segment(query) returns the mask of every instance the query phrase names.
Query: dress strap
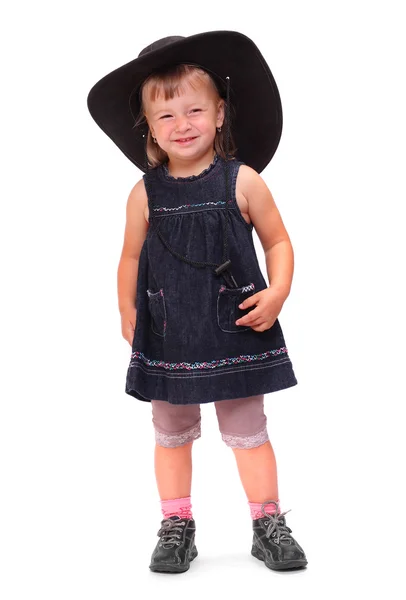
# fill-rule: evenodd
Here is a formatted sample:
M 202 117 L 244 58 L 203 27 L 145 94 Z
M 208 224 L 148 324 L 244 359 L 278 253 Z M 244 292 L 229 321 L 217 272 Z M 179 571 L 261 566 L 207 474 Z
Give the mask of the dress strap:
M 231 207 L 238 206 L 236 195 L 236 186 L 238 173 L 241 165 L 246 164 L 241 161 L 235 160 L 230 160 L 229 165 L 231 178 L 230 193 L 229 204 Z
M 150 218 L 150 222 L 153 218 L 155 213 L 154 210 L 154 206 L 156 206 L 156 195 L 154 191 L 156 188 L 155 183 L 156 185 L 156 169 L 160 167 L 157 167 L 153 169 L 149 168 L 143 176 L 144 183 L 147 195 L 149 212 Z

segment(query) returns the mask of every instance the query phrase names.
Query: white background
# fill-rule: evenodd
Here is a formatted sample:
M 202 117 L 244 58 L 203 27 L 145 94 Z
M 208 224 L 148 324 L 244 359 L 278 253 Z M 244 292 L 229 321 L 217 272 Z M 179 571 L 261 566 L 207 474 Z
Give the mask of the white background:
M 405 110 L 405 44 L 401 2 L 343 1 L 158 2 L 154 3 L 117 0 L 113 2 L 17 2 L 2 15 L 1 172 L 1 399 L 0 594 L 3 599 L 129 599 L 147 597 L 307 598 L 403 597 L 405 498 L 402 488 L 404 468 L 404 296 Z M 305 572 L 278 575 L 251 556 L 251 520 L 232 452 L 221 441 L 212 405 L 203 406 L 203 437 L 195 444 L 192 500 L 200 555 L 187 574 L 172 576 L 150 574 L 148 566 L 161 516 L 153 469 L 153 433 L 149 406 L 123 392 L 131 349 L 121 336 L 116 290 L 116 272 L 122 244 L 127 196 L 141 174 L 91 119 L 86 103 L 88 91 L 102 76 L 136 57 L 143 47 L 166 35 L 188 35 L 219 29 L 238 30 L 253 39 L 270 65 L 283 99 L 284 127 L 279 148 L 263 176 L 274 196 L 295 248 L 295 281 L 280 318 L 299 386 L 265 397 L 270 433 L 278 460 L 280 497 L 294 534 L 307 553 L 309 565 Z M 266 274 L 261 247 L 256 239 L 261 264 Z

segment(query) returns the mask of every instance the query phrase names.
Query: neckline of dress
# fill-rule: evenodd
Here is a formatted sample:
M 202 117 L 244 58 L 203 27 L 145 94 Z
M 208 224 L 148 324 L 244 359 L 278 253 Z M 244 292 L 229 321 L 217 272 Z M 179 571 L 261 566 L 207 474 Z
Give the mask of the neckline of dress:
M 176 182 L 185 182 L 198 180 L 200 179 L 213 170 L 216 165 L 219 161 L 219 156 L 217 153 L 214 158 L 212 163 L 205 169 L 197 175 L 193 175 L 185 177 L 175 177 L 170 174 L 166 163 L 162 163 L 162 172 L 165 179 Z

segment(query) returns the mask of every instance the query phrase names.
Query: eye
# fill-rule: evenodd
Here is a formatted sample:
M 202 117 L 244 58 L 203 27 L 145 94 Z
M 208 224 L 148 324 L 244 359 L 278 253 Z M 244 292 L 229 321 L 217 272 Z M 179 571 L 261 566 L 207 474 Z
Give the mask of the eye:
M 192 109 L 190 112 L 192 113 L 201 112 L 201 109 L 199 108 L 194 108 L 196 109 Z
M 169 118 L 172 116 L 169 114 L 165 115 L 164 115 L 160 117 L 160 119 L 164 119 Z

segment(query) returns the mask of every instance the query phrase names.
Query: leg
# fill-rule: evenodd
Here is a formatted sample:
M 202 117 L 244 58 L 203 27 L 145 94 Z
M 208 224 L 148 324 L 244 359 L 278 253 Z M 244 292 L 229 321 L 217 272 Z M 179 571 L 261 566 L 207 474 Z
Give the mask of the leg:
M 264 397 L 260 396 L 216 402 L 216 409 L 223 440 L 232 448 L 235 455 L 241 480 L 250 505 L 253 528 L 253 538 L 251 555 L 264 562 L 269 569 L 280 570 L 306 567 L 307 560 L 303 550 L 291 535 L 291 530 L 287 527 L 284 514 L 279 512 L 276 460 L 268 436 L 266 426 L 267 421 L 263 411 Z
M 221 401 L 215 403 L 218 421 L 223 440 L 234 452 L 241 481 L 249 502 L 261 503 L 271 499 L 278 500 L 277 469 L 274 453 L 267 432 L 267 419 L 264 413 L 264 395 L 252 396 L 253 397 Z
M 174 405 L 164 401 L 152 400 L 152 406 L 153 422 L 155 430 L 156 445 L 155 450 L 155 472 L 158 490 L 161 500 L 166 500 L 190 497 L 191 493 L 192 471 L 192 449 L 193 441 L 201 436 L 200 405 Z
M 189 497 L 191 493 L 192 469 L 192 448 L 193 442 L 191 442 L 176 448 L 166 448 L 156 444 L 155 449 L 155 473 L 159 497 L 164 500 Z
M 155 430 L 156 443 L 155 452 L 155 471 L 158 489 L 161 500 L 161 506 L 164 518 L 158 533 L 159 539 L 151 558 L 150 569 L 155 572 L 176 573 L 186 572 L 198 554 L 195 542 L 195 534 L 196 528 L 191 509 L 192 453 L 193 441 L 201 436 L 200 405 L 173 405 L 163 401 L 152 401 L 153 422 Z
M 257 447 L 242 450 L 234 447 L 233 450 L 237 463 L 240 478 L 249 502 L 262 503 L 270 499 L 278 500 L 277 468 L 273 449 L 270 442 L 268 441 Z

